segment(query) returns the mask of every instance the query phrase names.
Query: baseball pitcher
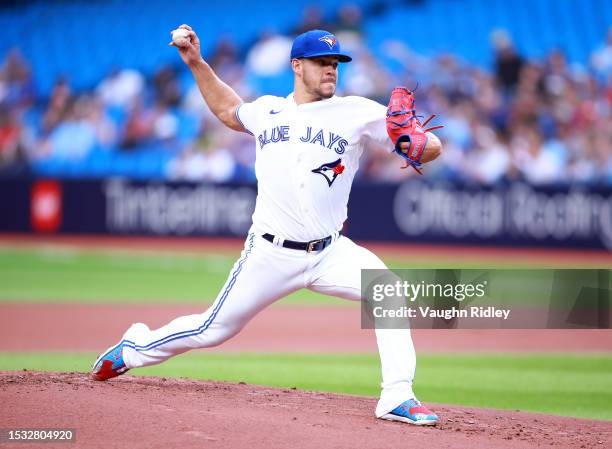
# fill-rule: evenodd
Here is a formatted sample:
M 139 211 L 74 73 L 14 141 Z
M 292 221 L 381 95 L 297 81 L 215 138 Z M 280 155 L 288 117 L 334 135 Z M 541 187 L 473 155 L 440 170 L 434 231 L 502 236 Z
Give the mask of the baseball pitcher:
M 412 167 L 420 172 L 423 164 L 437 158 L 441 151 L 440 141 L 417 119 L 413 93 L 405 88 L 394 89 L 388 107 L 358 96 L 340 97 L 335 95 L 339 64 L 351 61 L 334 35 L 322 30 L 309 31 L 295 38 L 290 55 L 294 78 L 294 92 L 285 97 L 263 96 L 250 103 L 245 103 L 232 88 L 220 80 L 201 56 L 198 36 L 188 25 L 180 25 L 184 39 L 170 44 L 176 46 L 184 63 L 190 68 L 205 102 L 218 119 L 231 129 L 254 135 L 256 156 L 255 169 L 258 182 L 258 195 L 251 228 L 240 257 L 215 301 L 204 313 L 180 317 L 153 331 L 143 323 L 132 324 L 119 342 L 101 355 L 93 366 L 92 377 L 97 380 L 106 380 L 124 373 L 130 369 L 157 364 L 191 349 L 217 346 L 235 335 L 260 311 L 290 293 L 303 288 L 352 300 L 360 300 L 361 269 L 386 269 L 385 264 L 373 253 L 350 240 L 339 232 L 347 216 L 347 204 L 352 183 L 359 166 L 359 159 L 367 142 L 371 141 L 392 148 Z M 412 387 L 416 364 L 416 357 L 409 329 L 375 329 L 382 369 L 382 389 L 375 413 L 378 418 L 423 425 L 435 425 L 439 418 L 416 399 Z

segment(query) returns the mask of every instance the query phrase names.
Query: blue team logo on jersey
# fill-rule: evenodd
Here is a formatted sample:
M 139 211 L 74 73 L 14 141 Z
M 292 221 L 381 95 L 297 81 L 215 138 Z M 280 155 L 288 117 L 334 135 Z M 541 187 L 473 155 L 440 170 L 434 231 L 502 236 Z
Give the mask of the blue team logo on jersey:
M 337 39 L 332 35 L 326 35 L 319 38 L 319 41 L 321 41 L 325 43 L 329 46 L 330 50 L 333 49 L 334 45 L 337 43 Z
M 321 174 L 327 181 L 329 188 L 338 176 L 344 172 L 345 166 L 341 164 L 341 159 L 337 159 L 335 162 L 326 163 L 315 169 L 311 170 L 314 173 Z

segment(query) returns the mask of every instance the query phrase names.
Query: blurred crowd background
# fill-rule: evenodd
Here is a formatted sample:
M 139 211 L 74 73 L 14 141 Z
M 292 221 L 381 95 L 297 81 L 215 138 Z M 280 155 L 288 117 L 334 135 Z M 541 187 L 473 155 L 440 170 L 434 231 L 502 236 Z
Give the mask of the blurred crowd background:
M 343 47 L 354 56 L 354 62 L 340 66 L 339 95 L 362 95 L 386 105 L 391 89 L 397 85 L 416 86 L 417 110 L 423 115 L 438 114 L 435 124 L 446 125 L 439 133 L 446 150 L 439 161 L 427 167 L 427 177 L 485 184 L 522 180 L 538 185 L 576 183 L 612 186 L 612 2 L 601 0 L 568 1 L 436 0 L 329 2 L 221 2 L 103 1 L 16 1 L 0 3 L 0 177 L 41 176 L 88 178 L 122 176 L 137 179 L 255 182 L 253 137 L 225 129 L 208 111 L 188 70 L 174 48 L 168 47 L 171 29 L 188 22 L 202 38 L 202 54 L 222 79 L 236 89 L 246 102 L 266 93 L 285 96 L 291 92 L 293 79 L 288 56 L 294 35 L 319 27 L 336 33 Z M 397 156 L 374 150 L 365 152 L 357 182 L 400 182 L 414 172 L 398 169 L 404 162 Z

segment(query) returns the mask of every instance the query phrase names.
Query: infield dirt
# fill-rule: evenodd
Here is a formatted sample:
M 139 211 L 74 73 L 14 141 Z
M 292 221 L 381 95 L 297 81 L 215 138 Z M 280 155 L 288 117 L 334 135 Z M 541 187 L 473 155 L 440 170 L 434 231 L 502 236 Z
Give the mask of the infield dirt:
M 154 330 L 179 316 L 204 312 L 205 306 L 150 305 L 29 304 L 0 304 L 0 351 L 102 351 L 118 340 L 133 322 L 144 322 Z M 350 353 L 376 352 L 376 341 L 373 329 L 360 329 L 360 307 L 277 306 L 266 309 L 258 315 L 236 336 L 214 350 L 228 352 L 329 352 Z M 612 352 L 612 331 L 605 329 L 448 329 L 415 329 L 412 334 L 417 352 L 551 352 Z
M 76 443 L 45 443 L 42 447 L 50 449 L 57 447 L 94 448 L 250 448 L 396 448 L 407 447 L 430 448 L 559 448 L 612 448 L 612 423 L 608 422 L 528 413 L 469 408 L 429 404 L 443 418 L 438 426 L 427 428 L 378 420 L 373 415 L 376 400 L 371 398 L 236 384 L 175 379 L 124 376 L 104 383 L 92 381 L 85 373 L 45 373 L 25 372 L 0 372 L 0 421 L 3 428 L 76 428 Z

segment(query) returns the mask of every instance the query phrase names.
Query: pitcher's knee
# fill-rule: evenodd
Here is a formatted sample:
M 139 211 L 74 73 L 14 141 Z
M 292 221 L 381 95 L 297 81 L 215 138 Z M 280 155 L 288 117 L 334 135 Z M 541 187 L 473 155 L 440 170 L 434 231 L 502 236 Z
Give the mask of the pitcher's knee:
M 241 327 L 233 326 L 224 326 L 213 329 L 207 330 L 200 334 L 197 339 L 197 343 L 199 348 L 215 347 L 220 345 L 234 336 L 241 330 Z

